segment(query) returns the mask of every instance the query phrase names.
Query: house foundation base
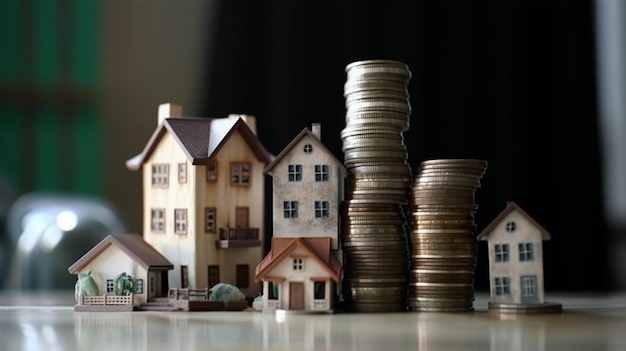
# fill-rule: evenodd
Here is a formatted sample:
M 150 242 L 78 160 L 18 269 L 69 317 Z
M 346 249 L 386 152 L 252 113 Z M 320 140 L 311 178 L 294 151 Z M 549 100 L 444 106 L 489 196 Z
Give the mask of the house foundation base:
M 536 304 L 518 304 L 496 303 L 488 302 L 488 312 L 498 314 L 535 314 L 558 313 L 562 313 L 562 306 L 560 303 L 548 302 Z

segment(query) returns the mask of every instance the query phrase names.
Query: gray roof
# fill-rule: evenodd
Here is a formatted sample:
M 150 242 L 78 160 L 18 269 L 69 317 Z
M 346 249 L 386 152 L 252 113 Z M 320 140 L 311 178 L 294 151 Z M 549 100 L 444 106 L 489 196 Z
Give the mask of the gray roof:
M 114 245 L 124 252 L 145 269 L 156 270 L 169 270 L 173 269 L 173 265 L 162 255 L 148 243 L 144 240 L 142 236 L 137 234 L 113 234 L 106 237 L 67 269 L 72 274 L 76 274 L 87 265 L 101 253 L 110 246 Z
M 150 156 L 166 130 L 170 132 L 192 164 L 197 165 L 207 164 L 234 131 L 238 131 L 252 150 L 258 160 L 267 164 L 271 161 L 271 156 L 244 120 L 240 118 L 207 118 L 177 117 L 175 118 L 167 118 L 157 128 L 144 148 L 141 154 L 137 155 L 126 162 L 127 168 L 133 170 L 139 170 L 141 166 Z

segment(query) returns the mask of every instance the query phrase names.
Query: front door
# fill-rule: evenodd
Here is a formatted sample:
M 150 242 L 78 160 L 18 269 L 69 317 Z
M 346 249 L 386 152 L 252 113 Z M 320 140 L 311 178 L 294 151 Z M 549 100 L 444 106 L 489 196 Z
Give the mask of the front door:
M 236 228 L 249 228 L 249 207 L 236 207 L 236 216 L 235 220 Z
M 304 282 L 291 282 L 290 285 L 290 310 L 304 310 Z
M 533 304 L 539 302 L 538 295 L 537 278 L 533 275 L 531 276 L 521 276 L 521 280 L 520 284 L 521 288 L 521 304 Z

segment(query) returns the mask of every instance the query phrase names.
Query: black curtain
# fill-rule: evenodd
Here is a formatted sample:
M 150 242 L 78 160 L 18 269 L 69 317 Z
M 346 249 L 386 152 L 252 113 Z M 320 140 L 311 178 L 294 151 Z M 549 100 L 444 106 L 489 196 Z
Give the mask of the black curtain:
M 277 154 L 300 131 L 314 122 L 322 122 L 322 141 L 342 161 L 340 131 L 345 127 L 343 91 L 346 64 L 365 59 L 394 59 L 408 64 L 413 75 L 409 88 L 412 109 L 410 130 L 404 134 L 412 170 L 416 171 L 421 160 L 432 158 L 479 158 L 489 161 L 489 167 L 476 194 L 478 206 L 475 219 L 479 232 L 504 209 L 507 201 L 516 201 L 552 234 L 552 239 L 544 244 L 545 285 L 547 290 L 605 290 L 611 288 L 609 267 L 607 261 L 607 233 L 603 212 L 595 87 L 593 1 L 243 1 L 221 0 L 210 32 L 214 34 L 207 55 L 211 64 L 207 69 L 202 111 L 206 116 L 221 116 L 231 113 L 247 113 L 257 116 L 258 134 L 270 152 Z M 489 287 L 486 243 L 480 243 L 475 287 L 481 291 Z

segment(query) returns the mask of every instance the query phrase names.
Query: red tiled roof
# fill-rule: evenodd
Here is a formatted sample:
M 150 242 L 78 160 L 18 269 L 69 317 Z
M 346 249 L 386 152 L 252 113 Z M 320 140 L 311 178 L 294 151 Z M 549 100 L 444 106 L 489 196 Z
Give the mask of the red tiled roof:
M 478 240 L 487 240 L 489 235 L 493 232 L 494 229 L 511 211 L 516 210 L 525 218 L 539 230 L 542 236 L 543 240 L 549 240 L 551 236 L 545 228 L 544 228 L 537 222 L 525 211 L 518 205 L 512 201 L 508 201 L 506 208 L 475 238 Z
M 327 237 L 316 237 L 312 238 L 272 238 L 272 249 L 268 255 L 262 260 L 256 268 L 255 279 L 258 283 L 271 269 L 297 247 L 301 248 L 306 252 L 325 268 L 331 277 L 335 282 L 339 282 L 342 266 L 338 259 L 332 253 L 331 243 L 331 238 Z
M 114 245 L 124 252 L 145 269 L 160 270 L 169 270 L 173 269 L 173 265 L 168 260 L 149 244 L 145 241 L 141 235 L 133 234 L 114 234 L 106 237 L 78 260 L 67 269 L 72 274 L 76 274 L 87 265 L 101 253 L 110 246 Z

